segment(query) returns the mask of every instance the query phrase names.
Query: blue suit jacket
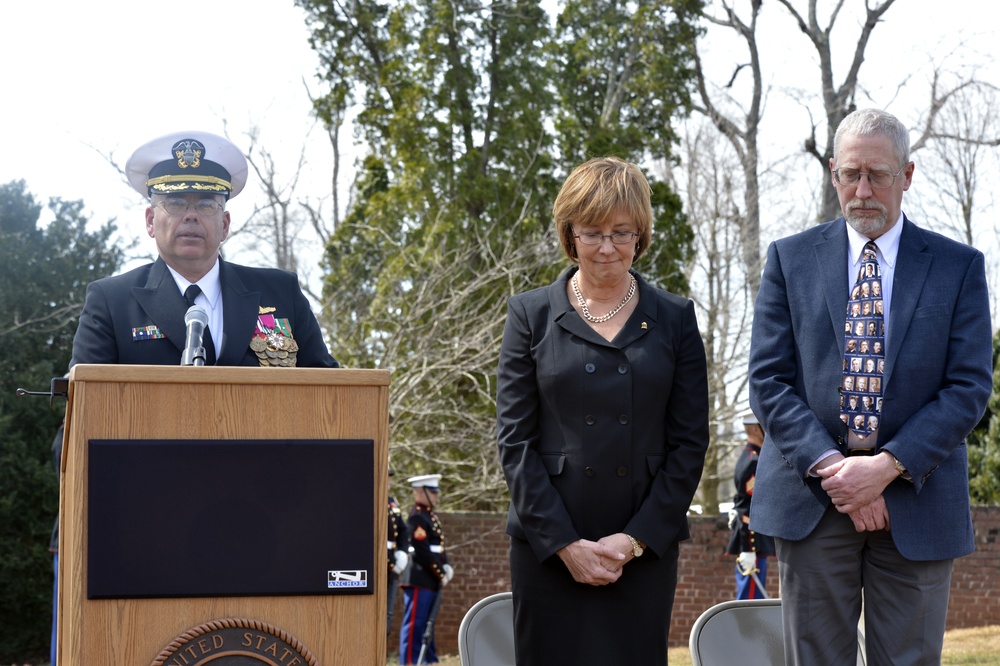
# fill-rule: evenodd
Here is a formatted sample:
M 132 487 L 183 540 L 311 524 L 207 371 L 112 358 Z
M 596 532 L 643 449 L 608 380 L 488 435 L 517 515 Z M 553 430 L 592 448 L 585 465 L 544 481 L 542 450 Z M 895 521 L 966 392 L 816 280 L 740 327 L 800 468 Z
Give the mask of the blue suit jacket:
M 80 363 L 119 364 L 179 365 L 185 342 L 186 330 L 184 320 L 187 305 L 165 263 L 158 260 L 123 274 L 98 280 L 88 286 L 85 304 L 74 340 L 71 366 Z M 297 367 L 337 367 L 337 363 L 330 354 L 309 303 L 302 292 L 293 273 L 275 269 L 250 268 L 220 260 L 220 281 L 222 292 L 225 341 L 216 365 L 233 366 L 259 366 L 259 361 L 249 345 L 255 330 L 260 307 L 275 308 L 272 313 L 275 318 L 288 320 L 292 336 L 298 344 Z M 150 337 L 135 333 L 133 329 L 154 326 L 161 335 Z
M 917 226 L 904 217 L 893 287 L 883 383 L 883 404 L 876 448 L 890 451 L 911 472 L 913 480 L 896 479 L 884 491 L 894 541 L 902 556 L 914 560 L 939 560 L 962 556 L 973 551 L 965 438 L 983 415 L 992 387 L 992 333 L 983 253 Z M 771 243 L 755 308 L 749 368 L 751 405 L 767 432 L 758 467 L 751 514 L 751 529 L 788 540 L 802 540 L 812 532 L 831 501 L 815 477 L 808 477 L 808 469 L 826 449 L 843 449 L 848 427 L 838 418 L 848 292 L 846 222 L 841 219 Z

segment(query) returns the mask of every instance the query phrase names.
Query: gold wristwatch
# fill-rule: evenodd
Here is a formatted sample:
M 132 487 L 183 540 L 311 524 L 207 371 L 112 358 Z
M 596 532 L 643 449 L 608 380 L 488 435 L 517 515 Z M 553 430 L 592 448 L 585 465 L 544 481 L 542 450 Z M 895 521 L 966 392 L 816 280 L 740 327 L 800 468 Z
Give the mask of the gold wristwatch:
M 907 468 L 894 456 L 892 456 L 894 465 L 900 476 L 905 477 L 907 476 L 908 472 Z
M 644 549 L 636 539 L 630 535 L 626 534 L 631 543 L 633 556 L 637 558 L 643 555 Z

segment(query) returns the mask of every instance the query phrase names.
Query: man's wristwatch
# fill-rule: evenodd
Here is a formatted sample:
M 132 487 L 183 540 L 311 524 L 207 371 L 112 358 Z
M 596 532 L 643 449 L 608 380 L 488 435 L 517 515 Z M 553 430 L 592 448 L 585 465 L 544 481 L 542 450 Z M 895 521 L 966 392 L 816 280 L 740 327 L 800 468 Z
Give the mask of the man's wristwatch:
M 630 535 L 626 534 L 631 543 L 633 556 L 637 558 L 643 555 L 644 549 L 636 539 Z
M 892 456 L 893 461 L 894 465 L 900 476 L 907 477 L 908 471 L 906 467 L 894 456 Z

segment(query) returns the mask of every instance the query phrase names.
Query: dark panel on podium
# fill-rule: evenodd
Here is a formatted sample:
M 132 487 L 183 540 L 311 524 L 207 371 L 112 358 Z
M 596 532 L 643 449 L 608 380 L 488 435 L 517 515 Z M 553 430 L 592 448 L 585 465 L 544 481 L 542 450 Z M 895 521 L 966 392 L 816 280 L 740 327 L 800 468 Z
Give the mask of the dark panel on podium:
M 369 440 L 89 440 L 89 471 L 88 598 L 373 594 L 373 442 Z

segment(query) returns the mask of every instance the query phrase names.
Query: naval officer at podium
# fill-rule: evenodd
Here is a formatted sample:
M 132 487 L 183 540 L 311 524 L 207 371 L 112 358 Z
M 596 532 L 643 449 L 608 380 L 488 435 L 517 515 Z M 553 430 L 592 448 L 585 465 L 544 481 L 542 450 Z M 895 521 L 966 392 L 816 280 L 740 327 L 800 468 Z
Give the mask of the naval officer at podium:
M 294 273 L 282 270 L 241 266 L 222 259 L 219 248 L 230 232 L 230 214 L 225 205 L 245 187 L 249 167 L 243 153 L 227 139 L 204 132 L 186 131 L 157 138 L 138 148 L 126 163 L 126 174 L 134 189 L 150 199 L 145 212 L 146 233 L 156 242 L 158 260 L 120 275 L 91 282 L 74 340 L 71 366 L 78 363 L 179 365 L 186 344 L 185 314 L 191 305 L 201 305 L 208 313 L 208 324 L 203 337 L 207 365 L 287 367 L 339 367 L 328 350 L 317 321 Z

